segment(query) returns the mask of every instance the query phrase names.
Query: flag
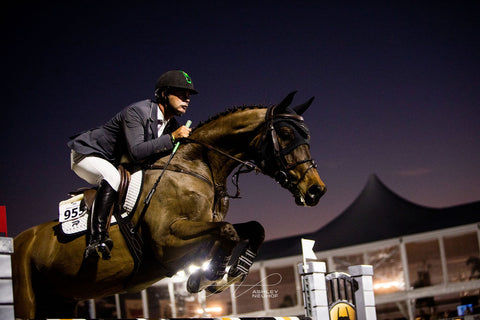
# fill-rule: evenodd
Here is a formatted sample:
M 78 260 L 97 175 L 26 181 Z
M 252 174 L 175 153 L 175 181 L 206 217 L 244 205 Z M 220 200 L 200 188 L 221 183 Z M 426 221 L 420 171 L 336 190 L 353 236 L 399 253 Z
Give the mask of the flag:
M 7 228 L 6 211 L 6 207 L 4 206 L 0 206 L 0 236 L 5 237 L 7 237 Z
M 302 250 L 304 262 L 306 259 L 310 259 L 317 260 L 317 258 L 313 250 L 313 247 L 315 243 L 315 241 L 313 240 L 303 239 L 302 237 L 301 241 L 302 245 Z

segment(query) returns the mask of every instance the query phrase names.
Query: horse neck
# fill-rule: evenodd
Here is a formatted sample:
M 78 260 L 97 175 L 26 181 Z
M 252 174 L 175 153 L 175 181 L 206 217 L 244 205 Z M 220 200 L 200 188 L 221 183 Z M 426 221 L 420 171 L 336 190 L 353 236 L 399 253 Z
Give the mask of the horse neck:
M 260 128 L 264 122 L 266 112 L 266 108 L 252 108 L 233 111 L 208 122 L 196 129 L 191 135 L 191 139 L 197 141 L 207 144 L 224 152 L 235 158 L 242 160 L 246 160 L 251 148 L 252 142 L 259 134 Z M 205 160 L 205 154 L 200 145 L 194 143 L 185 148 L 184 156 L 191 159 L 193 154 L 207 164 L 217 181 L 225 180 L 239 163 L 215 151 L 208 151 Z

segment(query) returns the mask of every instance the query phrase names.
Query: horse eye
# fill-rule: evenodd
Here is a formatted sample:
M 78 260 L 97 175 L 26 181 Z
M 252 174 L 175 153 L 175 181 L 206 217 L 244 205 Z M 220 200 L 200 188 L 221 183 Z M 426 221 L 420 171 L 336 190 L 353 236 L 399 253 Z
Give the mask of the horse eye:
M 292 140 L 293 140 L 295 136 L 293 131 L 291 128 L 287 127 L 283 127 L 278 130 L 278 134 L 279 138 L 280 138 L 285 141 Z

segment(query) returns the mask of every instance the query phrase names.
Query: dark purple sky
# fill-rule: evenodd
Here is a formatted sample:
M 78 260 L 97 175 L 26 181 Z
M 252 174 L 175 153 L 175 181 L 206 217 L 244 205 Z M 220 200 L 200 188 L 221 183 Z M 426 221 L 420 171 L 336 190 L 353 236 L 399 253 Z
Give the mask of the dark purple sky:
M 198 1 L 130 1 L 59 1 L 55 4 L 31 4 L 26 1 L 7 1 L 0 10 L 2 41 L 2 157 L 0 163 L 0 205 L 6 205 L 9 235 L 14 236 L 26 228 L 57 218 L 57 203 L 66 198 L 66 192 L 87 185 L 70 170 L 69 151 L 66 145 L 69 136 L 103 123 L 129 103 L 152 97 L 154 84 L 159 74 L 171 69 L 183 69 L 190 74 L 200 94 L 193 99 L 188 114 L 181 121 L 192 119 L 195 125 L 230 106 L 248 104 L 275 104 L 292 90 L 299 90 L 294 102 L 299 103 L 314 95 L 316 99 L 304 116 L 312 134 L 311 151 L 329 191 L 315 208 L 296 207 L 292 196 L 265 176 L 251 174 L 241 178 L 242 199 L 231 201 L 227 221 L 238 222 L 256 219 L 265 225 L 268 240 L 316 230 L 347 208 L 361 191 L 370 174 L 375 173 L 392 190 L 408 200 L 428 207 L 444 207 L 480 200 L 480 1 L 403 1 L 387 2 L 277 1 L 241 2 L 237 5 Z

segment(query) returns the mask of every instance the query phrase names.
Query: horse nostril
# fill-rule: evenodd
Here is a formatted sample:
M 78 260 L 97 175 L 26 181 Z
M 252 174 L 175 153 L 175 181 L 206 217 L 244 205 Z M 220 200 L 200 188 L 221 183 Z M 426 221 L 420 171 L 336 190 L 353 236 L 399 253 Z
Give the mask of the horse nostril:
M 307 204 L 312 205 L 316 205 L 321 197 L 325 194 L 326 190 L 326 188 L 325 186 L 317 185 L 313 185 L 308 189 L 307 196 Z

